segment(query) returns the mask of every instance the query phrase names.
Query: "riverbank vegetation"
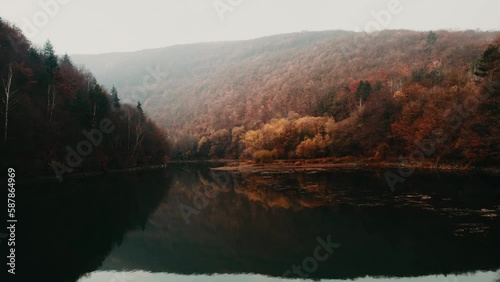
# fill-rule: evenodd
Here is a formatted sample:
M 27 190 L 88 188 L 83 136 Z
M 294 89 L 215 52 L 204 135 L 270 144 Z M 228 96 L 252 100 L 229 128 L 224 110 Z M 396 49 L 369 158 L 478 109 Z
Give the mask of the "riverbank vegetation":
M 265 163 L 273 160 L 331 158 L 349 157 L 360 160 L 399 162 L 428 162 L 438 164 L 459 164 L 463 167 L 474 166 L 497 166 L 500 160 L 500 74 L 500 37 L 485 43 L 472 41 L 471 35 L 438 32 L 434 34 L 435 40 L 418 39 L 416 32 L 402 35 L 395 34 L 400 40 L 415 41 L 415 45 L 404 51 L 415 55 L 393 65 L 375 58 L 360 63 L 355 56 L 351 62 L 353 68 L 369 64 L 378 71 L 368 74 L 368 70 L 362 70 L 360 79 L 353 79 L 346 83 L 333 83 L 329 89 L 323 90 L 312 87 L 306 92 L 292 94 L 276 90 L 271 100 L 282 99 L 283 104 L 278 104 L 262 98 L 262 103 L 253 114 L 253 122 L 211 131 L 198 138 L 192 136 L 175 145 L 173 155 L 176 159 L 232 159 L 253 160 L 258 163 Z M 281 112 L 280 108 L 299 109 L 298 111 L 289 110 L 285 116 L 279 114 L 267 118 L 258 115 L 273 106 L 276 114 Z M 375 50 L 365 46 L 363 53 L 374 54 Z M 293 106 L 292 101 L 302 101 L 302 108 Z M 338 81 L 346 81 L 346 77 L 339 75 Z M 227 125 L 231 124 L 231 118 L 227 118 Z M 384 44 L 380 42 L 378 47 L 383 49 Z M 392 56 L 403 56 L 395 52 Z M 226 106 L 232 108 L 237 106 L 230 104 Z

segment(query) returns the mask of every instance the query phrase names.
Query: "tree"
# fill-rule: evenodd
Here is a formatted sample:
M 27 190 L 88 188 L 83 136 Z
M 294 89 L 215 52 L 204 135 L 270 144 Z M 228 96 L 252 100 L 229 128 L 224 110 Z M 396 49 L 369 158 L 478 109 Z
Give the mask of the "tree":
M 494 69 L 496 62 L 500 61 L 500 47 L 497 45 L 490 44 L 488 47 L 483 53 L 482 57 L 480 59 L 476 64 L 474 71 L 474 74 L 480 77 L 486 77 L 491 70 Z
M 113 105 L 115 109 L 119 109 L 120 107 L 120 100 L 118 96 L 118 93 L 114 85 L 111 90 L 112 101 L 112 105 Z
M 327 151 L 327 149 L 331 144 L 331 140 L 329 135 L 322 136 L 321 134 L 317 134 L 314 138 L 308 138 L 299 144 L 296 149 L 296 155 L 299 157 L 307 158 L 324 157 Z
M 197 152 L 200 157 L 204 158 L 208 157 L 209 153 L 210 153 L 211 143 L 209 139 L 205 136 L 203 136 L 199 141 L 197 145 Z
M 232 158 L 238 158 L 242 150 L 243 150 L 242 141 L 244 137 L 245 132 L 245 128 L 244 126 L 240 126 L 238 127 L 234 127 L 231 131 L 231 144 L 229 150 L 231 159 Z
M 225 154 L 230 147 L 231 143 L 231 135 L 227 129 L 222 129 L 213 133 L 210 137 L 211 145 L 209 154 L 211 158 L 217 158 L 219 159 L 225 157 Z
M 62 67 L 63 66 L 68 66 L 72 67 L 73 65 L 73 64 L 69 56 L 67 55 L 69 54 L 65 54 L 60 61 L 59 65 Z
M 138 119 L 136 124 L 135 127 L 135 134 L 134 147 L 131 156 L 133 158 L 138 148 L 142 143 L 144 139 L 145 131 L 145 118 L 144 113 L 142 107 L 142 103 L 138 102 L 136 107 L 137 111 L 137 115 Z M 129 121 L 129 127 L 130 125 L 130 119 Z
M 336 95 L 336 91 L 334 88 L 327 92 L 326 94 L 319 98 L 317 103 L 315 113 L 320 116 L 323 115 L 327 114 L 327 115 L 331 116 L 333 111 L 333 103 Z
M 18 91 L 14 91 L 11 89 L 13 76 L 12 65 L 13 64 L 9 64 L 8 75 L 6 81 L 2 76 L 2 79 L 4 90 L 5 97 L 3 99 L 5 112 L 4 113 L 4 144 L 5 146 L 7 142 L 8 130 L 8 122 L 9 112 L 12 108 L 16 102 L 13 98 L 12 95 L 16 93 Z
M 92 128 L 95 128 L 96 124 L 96 121 L 97 117 L 101 117 L 101 118 L 105 116 L 109 109 L 109 102 L 107 96 L 106 98 L 106 93 L 101 86 L 102 85 L 96 84 L 90 92 L 90 98 L 92 105 L 93 109 L 92 118 Z
M 143 113 L 142 104 L 139 102 L 137 102 L 137 104 L 136 109 L 141 113 Z
M 412 80 L 416 82 L 420 82 L 421 80 L 425 78 L 426 74 L 427 74 L 424 68 L 420 68 L 420 69 L 412 71 Z
M 142 121 L 144 120 L 144 113 L 142 108 L 142 104 L 139 102 L 137 102 L 137 104 L 136 108 L 138 112 L 139 116 L 139 120 Z
M 437 41 L 437 35 L 432 31 L 430 31 L 427 37 L 427 43 L 430 44 L 431 44 Z
M 58 67 L 58 59 L 55 53 L 53 46 L 49 40 L 47 40 L 43 48 L 42 53 L 44 55 L 45 59 L 45 65 L 47 73 L 48 73 L 51 78 Z
M 273 154 L 271 151 L 267 150 L 259 150 L 253 154 L 253 157 L 256 163 L 268 163 L 272 161 L 273 159 Z
M 484 66 L 484 71 L 483 80 L 481 84 L 481 97 L 477 106 L 474 111 L 470 114 L 470 120 L 468 126 L 464 126 L 462 130 L 466 132 L 462 136 L 463 152 L 464 156 L 472 162 L 488 162 L 492 164 L 497 164 L 500 157 L 500 128 L 498 125 L 500 118 L 500 36 L 484 51 L 481 61 Z
M 58 68 L 58 59 L 55 53 L 52 45 L 50 41 L 47 41 L 44 46 L 42 52 L 44 56 L 45 60 L 45 66 L 47 73 L 48 77 L 47 98 L 47 113 L 49 117 L 49 121 L 53 120 L 52 119 L 53 113 L 55 106 L 56 91 L 54 84 L 54 75 Z
M 357 89 L 355 95 L 356 99 L 359 100 L 359 106 L 358 110 L 361 110 L 362 104 L 362 102 L 366 101 L 366 100 L 371 93 L 372 91 L 372 87 L 369 81 L 360 81 L 360 82 L 357 87 Z
M 145 132 L 145 127 L 143 122 L 141 121 L 140 121 L 136 124 L 135 131 L 135 139 L 133 151 L 131 157 L 133 158 L 139 146 L 143 143 Z
M 84 68 L 80 68 L 80 71 L 83 75 L 85 79 L 86 85 L 86 89 L 87 95 L 90 95 L 90 92 L 97 83 L 97 82 L 94 76 L 90 71 L 90 70 Z

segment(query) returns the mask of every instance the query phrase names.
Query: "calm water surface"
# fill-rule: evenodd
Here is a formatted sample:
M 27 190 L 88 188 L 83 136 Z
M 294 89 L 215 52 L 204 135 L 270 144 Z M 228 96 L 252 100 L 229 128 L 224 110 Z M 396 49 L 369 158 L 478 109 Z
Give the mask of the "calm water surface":
M 71 181 L 56 184 L 31 186 L 26 189 L 20 211 L 25 219 L 22 242 L 18 272 L 34 281 L 121 282 L 130 281 L 233 281 L 237 282 L 266 281 L 419 281 L 500 281 L 500 178 L 491 176 L 424 173 L 416 173 L 392 194 L 385 182 L 382 172 L 367 172 L 331 171 L 302 173 L 286 171 L 243 175 L 214 172 L 207 167 L 193 166 L 178 166 L 159 172 Z

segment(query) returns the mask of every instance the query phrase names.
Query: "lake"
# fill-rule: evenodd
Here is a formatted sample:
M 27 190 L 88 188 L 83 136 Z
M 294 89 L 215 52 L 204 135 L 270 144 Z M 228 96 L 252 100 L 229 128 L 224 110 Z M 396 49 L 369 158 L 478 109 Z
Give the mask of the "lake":
M 117 175 L 39 185 L 30 185 L 19 191 L 21 199 L 18 205 L 20 222 L 17 272 L 31 281 L 121 282 L 130 281 L 236 281 L 372 281 L 500 281 L 500 178 L 495 176 L 451 173 L 418 172 L 391 191 L 383 176 L 383 171 L 352 171 L 344 170 L 299 172 L 286 170 L 247 174 L 212 171 L 204 165 L 178 165 L 159 171 L 128 175 Z

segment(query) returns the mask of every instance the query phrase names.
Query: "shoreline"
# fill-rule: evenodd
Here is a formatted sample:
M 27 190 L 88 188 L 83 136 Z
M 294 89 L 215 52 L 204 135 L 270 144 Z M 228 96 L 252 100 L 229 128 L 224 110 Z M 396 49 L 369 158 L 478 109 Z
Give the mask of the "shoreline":
M 454 173 L 480 173 L 500 176 L 500 167 L 477 167 L 458 164 L 447 164 L 445 163 L 437 165 L 429 162 L 402 166 L 399 162 L 384 161 L 341 159 L 322 158 L 322 159 L 275 160 L 268 163 L 259 164 L 252 161 L 246 161 L 230 159 L 210 160 L 167 161 L 163 164 L 111 170 L 102 169 L 98 171 L 92 171 L 68 174 L 63 177 L 63 181 L 67 179 L 71 180 L 101 176 L 149 171 L 165 169 L 172 165 L 212 165 L 211 170 L 233 173 L 255 174 L 262 173 L 285 173 L 324 172 L 336 170 L 347 170 L 352 171 L 361 170 L 375 170 L 375 171 L 404 168 L 413 168 L 420 171 Z M 38 176 L 31 180 L 27 180 L 19 181 L 23 184 L 28 185 L 56 182 L 60 182 L 56 176 L 46 176 Z
M 254 162 L 246 161 L 239 161 L 235 160 L 230 162 L 226 162 L 226 165 L 214 168 L 212 170 L 220 171 L 246 173 L 278 172 L 288 169 L 290 173 L 297 172 L 314 172 L 336 170 L 384 170 L 404 168 L 413 168 L 422 171 L 431 171 L 455 173 L 480 173 L 496 175 L 500 176 L 500 167 L 478 167 L 455 164 L 437 164 L 427 163 L 409 164 L 403 165 L 399 162 L 381 161 L 367 161 L 365 160 L 340 162 L 327 159 L 310 159 L 306 160 L 276 160 L 272 162 L 263 164 L 258 164 Z

